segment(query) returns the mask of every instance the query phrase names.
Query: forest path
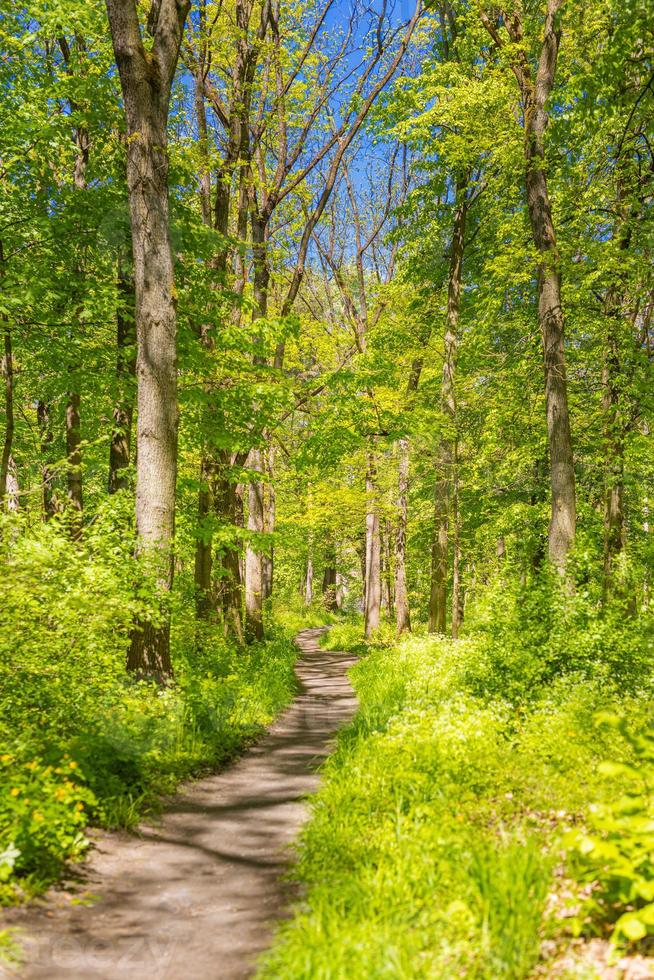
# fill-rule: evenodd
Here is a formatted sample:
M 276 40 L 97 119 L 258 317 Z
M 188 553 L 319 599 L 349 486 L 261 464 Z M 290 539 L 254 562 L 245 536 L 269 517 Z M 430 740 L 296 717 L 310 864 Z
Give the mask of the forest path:
M 318 787 L 317 767 L 330 752 L 333 734 L 353 715 L 357 703 L 345 671 L 355 660 L 347 654 L 321 651 L 318 642 L 321 629 L 304 630 L 296 639 L 301 651 L 296 670 L 301 687 L 298 697 L 262 739 L 229 769 L 186 786 L 157 822 L 141 826 L 137 834 L 103 834 L 83 871 L 83 880 L 76 891 L 97 897 L 92 905 L 84 906 L 70 893 L 55 892 L 42 905 L 12 912 L 9 924 L 21 930 L 26 965 L 20 975 L 28 978 L 105 978 L 139 977 L 145 980 L 201 978 L 227 980 L 251 976 L 256 958 L 270 943 L 275 923 L 286 911 L 293 888 L 279 879 L 292 859 L 287 849 L 307 815 L 303 797 Z

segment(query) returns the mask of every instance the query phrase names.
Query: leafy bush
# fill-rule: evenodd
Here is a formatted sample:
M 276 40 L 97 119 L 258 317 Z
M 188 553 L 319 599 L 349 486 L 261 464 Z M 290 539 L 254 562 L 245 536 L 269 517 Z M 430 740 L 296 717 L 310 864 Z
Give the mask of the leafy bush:
M 570 846 L 580 865 L 579 876 L 592 884 L 590 895 L 585 904 L 586 917 L 589 924 L 607 922 L 613 923 L 613 939 L 616 943 L 637 941 L 654 933 L 654 734 L 651 728 L 634 735 L 624 718 L 616 715 L 605 715 L 600 719 L 623 737 L 633 751 L 634 763 L 619 761 L 601 763 L 600 770 L 613 790 L 622 791 L 618 798 L 590 809 L 586 829 L 577 831 L 569 836 Z
M 305 895 L 292 920 L 281 927 L 274 949 L 262 960 L 262 978 L 408 977 L 518 980 L 533 974 L 545 933 L 560 927 L 548 923 L 549 894 L 555 886 L 554 870 L 560 850 L 560 835 L 591 801 L 606 800 L 607 787 L 596 767 L 612 747 L 629 760 L 630 745 L 607 729 L 598 732 L 593 719 L 599 706 L 609 710 L 628 704 L 633 719 L 641 720 L 648 703 L 635 695 L 626 701 L 579 672 L 557 678 L 521 704 L 488 689 L 487 637 L 451 641 L 415 635 L 385 648 L 361 644 L 361 628 L 348 623 L 331 631 L 326 643 L 371 650 L 350 672 L 361 703 L 356 718 L 340 734 L 336 754 L 326 763 L 323 783 L 300 843 L 297 873 Z
M 6 902 L 37 891 L 60 875 L 64 862 L 79 858 L 87 845 L 83 830 L 89 821 L 108 826 L 131 826 L 184 778 L 221 765 L 262 729 L 293 696 L 295 650 L 286 631 L 272 626 L 267 643 L 240 650 L 227 644 L 218 626 L 207 626 L 200 643 L 193 618 L 193 606 L 182 585 L 173 613 L 173 653 L 176 682 L 165 689 L 126 677 L 124 663 L 133 613 L 131 543 L 109 516 L 93 525 L 82 541 L 73 543 L 55 523 L 12 538 L 0 535 L 0 559 L 4 564 L 0 587 L 0 899 Z

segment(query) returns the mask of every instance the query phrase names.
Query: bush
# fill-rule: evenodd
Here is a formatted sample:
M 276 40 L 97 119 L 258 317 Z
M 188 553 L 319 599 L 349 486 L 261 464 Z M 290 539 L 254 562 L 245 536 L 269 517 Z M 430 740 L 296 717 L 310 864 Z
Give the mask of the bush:
M 73 543 L 54 522 L 18 536 L 0 535 L 0 560 L 5 564 L 0 581 L 0 844 L 0 899 L 6 902 L 42 889 L 59 875 L 65 862 L 80 858 L 87 844 L 83 829 L 91 821 L 106 826 L 132 826 L 183 779 L 221 765 L 265 727 L 296 692 L 293 664 L 296 652 L 287 631 L 271 626 L 268 642 L 240 650 L 226 643 L 219 626 L 208 626 L 199 639 L 183 581 L 173 611 L 173 655 L 176 681 L 166 689 L 125 676 L 124 662 L 135 605 L 131 595 L 134 570 L 130 540 L 109 513 L 90 528 L 82 541 Z
M 340 733 L 336 754 L 326 762 L 323 781 L 301 840 L 296 874 L 306 895 L 292 919 L 280 928 L 275 946 L 261 964 L 262 978 L 422 977 L 520 980 L 531 975 L 538 961 L 543 937 L 561 926 L 548 920 L 549 894 L 555 887 L 562 833 L 584 813 L 589 801 L 602 802 L 609 792 L 597 764 L 612 748 L 628 760 L 632 752 L 627 740 L 606 729 L 598 732 L 593 720 L 598 707 L 610 710 L 627 705 L 637 724 L 647 710 L 647 702 L 635 695 L 626 701 L 579 670 L 556 678 L 525 700 L 518 674 L 509 699 L 488 682 L 488 637 L 470 637 L 455 643 L 432 637 L 412 636 L 385 648 L 373 646 L 350 672 L 361 703 L 356 719 Z M 361 631 L 348 624 L 332 631 L 326 641 L 331 646 L 361 648 Z

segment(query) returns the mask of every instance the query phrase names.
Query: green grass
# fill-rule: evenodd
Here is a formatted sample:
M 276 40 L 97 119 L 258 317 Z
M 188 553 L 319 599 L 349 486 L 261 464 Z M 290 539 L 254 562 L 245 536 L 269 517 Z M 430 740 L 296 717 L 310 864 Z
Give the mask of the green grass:
M 304 895 L 261 967 L 261 977 L 321 980 L 384 978 L 466 978 L 519 980 L 528 977 L 537 964 L 544 936 L 561 928 L 547 913 L 548 895 L 555 886 L 555 868 L 561 864 L 561 833 L 587 811 L 588 804 L 615 791 L 598 772 L 599 759 L 629 755 L 629 744 L 594 723 L 597 710 L 619 707 L 637 721 L 647 714 L 647 700 L 635 695 L 626 700 L 583 674 L 562 676 L 541 687 L 540 695 L 507 701 L 489 691 L 478 693 L 489 670 L 479 638 L 455 643 L 419 636 L 386 646 L 375 645 L 350 672 L 361 704 L 355 720 L 341 732 L 335 754 L 325 765 L 323 785 L 312 805 L 312 816 L 301 838 L 296 873 Z M 331 648 L 365 649 L 357 625 L 347 623 L 334 628 L 325 641 Z

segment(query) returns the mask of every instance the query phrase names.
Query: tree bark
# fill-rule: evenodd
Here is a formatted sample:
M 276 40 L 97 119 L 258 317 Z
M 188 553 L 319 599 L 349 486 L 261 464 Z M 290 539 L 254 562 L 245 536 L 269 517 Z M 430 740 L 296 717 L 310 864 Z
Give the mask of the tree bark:
M 113 412 L 113 425 L 110 445 L 108 489 L 111 494 L 128 487 L 127 471 L 130 464 L 136 369 L 136 339 L 134 315 L 134 284 L 131 272 L 124 260 L 118 259 L 118 291 L 119 305 L 116 321 L 116 376 L 118 393 Z
M 398 443 L 398 496 L 395 547 L 395 600 L 396 626 L 398 635 L 411 630 L 406 571 L 406 544 L 408 509 L 409 464 L 409 443 L 407 437 L 402 437 Z
M 554 84 L 561 33 L 556 19 L 564 0 L 547 0 L 542 43 L 535 77 L 525 50 L 523 27 L 519 13 L 504 19 L 504 25 L 517 52 L 511 63 L 523 99 L 524 123 L 525 181 L 527 204 L 533 240 L 538 253 L 538 312 L 544 352 L 545 388 L 548 440 L 550 456 L 551 517 L 548 535 L 548 556 L 559 572 L 564 573 L 567 556 L 574 543 L 576 527 L 576 498 L 573 451 L 569 417 L 565 357 L 561 264 L 553 221 L 549 192 L 544 138 L 549 119 L 546 105 Z M 505 43 L 488 14 L 480 10 L 481 19 L 497 46 L 501 48 Z
M 256 536 L 248 545 L 246 551 L 245 570 L 246 593 L 245 597 L 246 617 L 245 634 L 248 641 L 260 640 L 264 638 L 263 615 L 263 568 L 261 546 L 255 538 L 265 533 L 264 519 L 263 482 L 255 478 L 249 482 L 248 505 L 248 530 Z M 255 472 L 262 473 L 262 464 L 261 451 L 257 449 L 250 452 L 250 468 Z
M 375 459 L 372 453 L 368 457 L 366 477 L 367 507 L 366 524 L 366 577 L 365 600 L 365 635 L 368 640 L 380 626 L 381 595 L 381 548 Z
M 183 29 L 190 4 L 179 0 L 162 0 L 151 7 L 147 28 L 154 42 L 148 52 L 143 44 L 135 0 L 106 0 L 114 50 L 119 72 L 127 122 L 127 177 L 134 258 L 137 348 L 137 461 L 136 520 L 139 552 L 151 562 L 159 590 L 166 593 L 172 588 L 178 422 L 177 377 L 176 294 L 169 230 L 167 125 L 171 88 L 178 59 Z M 163 681 L 172 675 L 169 616 L 163 607 L 158 622 L 140 621 L 134 625 L 127 661 L 128 670 Z
M 457 639 L 464 615 L 464 595 L 461 577 L 461 546 L 460 523 L 458 453 L 458 447 L 455 443 L 454 452 L 454 468 L 452 493 L 453 567 L 452 590 L 452 613 L 451 634 L 453 639 Z

